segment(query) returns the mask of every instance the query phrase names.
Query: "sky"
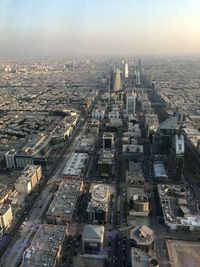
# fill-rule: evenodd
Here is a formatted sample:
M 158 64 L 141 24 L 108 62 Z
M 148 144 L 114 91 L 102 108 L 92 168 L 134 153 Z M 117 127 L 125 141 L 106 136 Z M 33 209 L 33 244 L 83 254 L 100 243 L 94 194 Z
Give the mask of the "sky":
M 200 54 L 200 0 L 0 0 L 0 57 L 15 56 L 55 56 L 114 55 L 134 56 L 139 55 L 191 55 Z

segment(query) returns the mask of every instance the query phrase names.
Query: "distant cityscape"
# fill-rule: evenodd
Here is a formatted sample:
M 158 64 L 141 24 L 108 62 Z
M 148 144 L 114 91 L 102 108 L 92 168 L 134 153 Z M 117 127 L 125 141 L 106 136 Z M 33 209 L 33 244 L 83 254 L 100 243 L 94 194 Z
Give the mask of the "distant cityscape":
M 100 57 L 60 59 L 0 59 L 0 258 L 0 267 L 6 267 L 104 267 L 196 267 L 200 266 L 200 118 L 200 58 L 190 57 L 142 57 L 133 58 L 125 57 Z

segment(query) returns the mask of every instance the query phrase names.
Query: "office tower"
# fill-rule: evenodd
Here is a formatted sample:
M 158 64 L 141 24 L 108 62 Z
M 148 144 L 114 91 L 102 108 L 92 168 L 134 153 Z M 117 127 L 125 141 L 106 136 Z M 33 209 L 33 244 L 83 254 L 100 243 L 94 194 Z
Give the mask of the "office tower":
M 131 114 L 135 115 L 135 110 L 136 96 L 134 95 L 130 96 L 129 95 L 126 99 L 126 112 L 127 114 Z
M 169 117 L 169 118 L 160 124 L 159 128 L 158 128 L 154 138 L 153 147 L 154 154 L 162 154 L 169 155 L 172 146 L 172 142 L 175 135 L 177 131 L 177 118 L 175 117 Z
M 128 66 L 127 59 L 124 63 L 124 78 L 128 78 L 129 76 Z
M 138 61 L 138 70 L 141 71 L 142 67 L 142 63 L 140 58 Z
M 141 84 L 140 81 L 140 71 L 138 69 L 135 73 L 136 79 L 136 85 L 140 85 Z
M 110 86 L 109 87 L 110 91 L 113 91 L 114 87 L 114 71 L 113 68 L 110 72 L 110 77 L 109 82 L 110 80 Z
M 171 156 L 171 160 L 172 164 L 171 165 L 172 175 L 172 179 L 181 180 L 183 176 L 184 157 L 185 149 L 184 136 L 181 134 L 176 134 L 174 138 L 172 147 Z
M 114 147 L 114 133 L 106 132 L 103 134 L 103 149 L 113 149 Z
M 115 72 L 115 76 L 114 87 L 114 91 L 118 91 L 122 89 L 121 74 L 120 70 L 117 68 Z

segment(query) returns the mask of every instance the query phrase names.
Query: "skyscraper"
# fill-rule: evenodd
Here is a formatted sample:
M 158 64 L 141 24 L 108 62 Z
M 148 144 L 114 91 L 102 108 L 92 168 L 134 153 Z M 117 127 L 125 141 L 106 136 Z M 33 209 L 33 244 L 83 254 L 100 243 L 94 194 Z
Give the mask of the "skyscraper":
M 128 78 L 129 76 L 128 66 L 127 59 L 124 63 L 124 78 Z
M 176 135 L 175 136 L 172 144 L 171 155 L 171 171 L 172 179 L 174 179 L 181 180 L 183 176 L 184 158 L 185 148 L 184 136 L 182 134 L 178 134 Z
M 115 76 L 114 87 L 114 91 L 118 91 L 122 89 L 121 74 L 120 70 L 117 68 L 115 72 Z
M 138 61 L 138 68 L 140 72 L 142 67 L 142 62 L 140 58 Z
M 126 112 L 127 114 L 131 114 L 135 115 L 135 108 L 136 96 L 134 95 L 130 96 L 127 96 L 126 101 Z
M 141 84 L 140 81 L 140 71 L 138 70 L 137 69 L 135 73 L 136 79 L 136 85 L 140 85 Z
M 109 85 L 109 90 L 113 91 L 114 87 L 114 71 L 113 68 L 110 72 L 109 83 L 110 87 Z

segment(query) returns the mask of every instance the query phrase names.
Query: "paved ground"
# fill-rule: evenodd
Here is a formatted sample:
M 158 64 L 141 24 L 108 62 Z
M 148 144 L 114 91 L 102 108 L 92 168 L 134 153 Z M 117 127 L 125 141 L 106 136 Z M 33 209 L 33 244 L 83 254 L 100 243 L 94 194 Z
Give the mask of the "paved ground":
M 198 242 L 181 241 L 177 240 L 167 240 L 166 242 L 171 263 L 171 267 L 199 267 L 200 265 L 200 252 L 199 254 L 200 248 L 200 243 Z
M 39 226 L 41 222 L 41 218 L 47 205 L 49 204 L 47 199 L 51 200 L 51 191 L 53 186 L 49 184 L 42 193 L 38 200 L 35 203 L 33 208 L 34 208 L 32 212 L 28 221 L 23 223 L 25 224 L 25 225 L 18 236 L 17 239 L 11 249 L 5 253 L 3 258 L 1 262 L 2 266 L 7 267 L 12 267 L 16 266 L 20 259 L 25 249 L 31 241 L 32 238 L 38 229 Z
M 85 267 L 103 267 L 104 265 L 104 260 L 100 260 L 84 258 L 80 256 L 76 257 L 74 257 L 74 265 L 72 266 Z

